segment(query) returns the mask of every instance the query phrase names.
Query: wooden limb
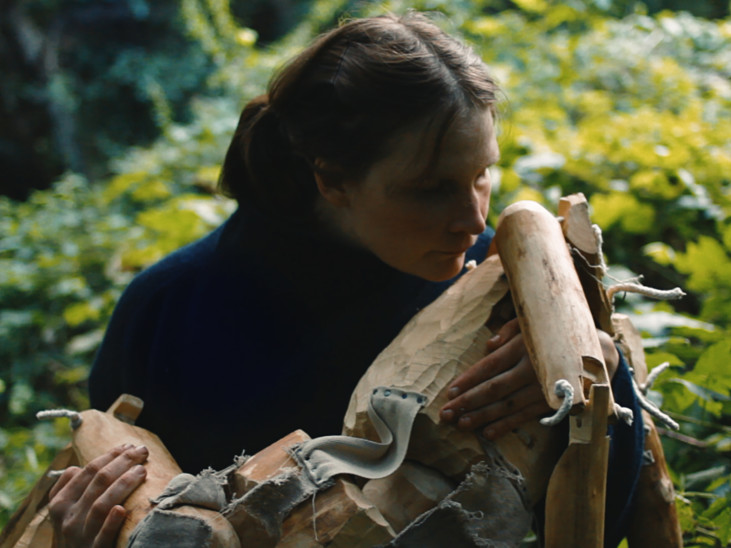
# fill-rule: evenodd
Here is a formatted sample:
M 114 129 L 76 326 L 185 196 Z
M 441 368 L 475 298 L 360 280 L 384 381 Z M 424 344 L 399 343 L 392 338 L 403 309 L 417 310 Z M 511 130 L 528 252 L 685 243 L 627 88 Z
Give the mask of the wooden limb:
M 668 470 L 660 437 L 651 416 L 643 410 L 643 419 L 646 431 L 645 442 L 645 453 L 648 457 L 640 472 L 640 476 L 636 491 L 633 512 L 630 519 L 629 532 L 627 537 L 630 547 L 659 546 L 671 548 L 683 547 L 682 533 L 675 503 L 675 492 Z M 628 317 L 622 314 L 615 314 L 613 318 L 621 347 L 634 372 L 635 378 L 640 385 L 646 382 L 648 373 L 641 336 Z
M 581 192 L 560 198 L 558 214 L 562 219 L 561 226 L 564 237 L 572 248 L 576 270 L 596 326 L 611 335 L 615 334 L 611 318 L 612 310 L 612 305 L 602 284 L 604 273 L 600 265 L 603 263 L 601 246 L 594 232 L 594 226 L 590 219 L 588 202 Z
M 570 444 L 558 462 L 549 482 L 546 501 L 545 544 L 547 548 L 561 548 L 569 546 L 602 548 L 604 536 L 604 519 L 609 443 L 607 432 L 607 409 L 610 391 L 609 385 L 595 385 L 591 387 L 590 397 L 586 409 L 579 414 L 571 417 Z
M 547 401 L 552 408 L 559 409 L 563 401 L 553 392 L 557 381 L 564 380 L 573 385 L 573 406 L 585 405 L 591 384 L 610 384 L 594 322 L 559 223 L 546 209 L 534 202 L 522 201 L 507 207 L 500 216 L 495 238 L 502 263 L 508 278 L 523 337 Z M 614 402 L 610 392 L 607 412 L 612 414 Z
M 153 507 L 150 501 L 161 493 L 172 478 L 181 473 L 180 468 L 157 436 L 148 431 L 117 419 L 114 414 L 134 415 L 134 403 L 123 395 L 105 412 L 91 409 L 81 412 L 82 424 L 74 431 L 72 443 L 79 461 L 82 466 L 116 446 L 127 443 L 146 446 L 150 452 L 146 465 L 146 481 L 128 497 L 124 504 L 128 514 L 119 534 L 117 546 L 121 548 L 126 547 L 131 534 L 137 524 Z

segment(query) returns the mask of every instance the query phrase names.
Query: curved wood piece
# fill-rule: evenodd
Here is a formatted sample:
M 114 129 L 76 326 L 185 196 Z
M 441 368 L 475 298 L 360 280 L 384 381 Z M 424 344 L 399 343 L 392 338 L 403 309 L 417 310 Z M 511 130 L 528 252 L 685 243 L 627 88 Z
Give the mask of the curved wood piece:
M 571 430 L 586 430 L 585 441 L 572 441 L 558 462 L 550 479 L 546 495 L 545 548 L 581 547 L 590 548 L 602 548 L 604 539 L 604 521 L 609 443 L 607 432 L 607 407 L 611 390 L 607 384 L 595 384 L 591 386 L 588 404 L 579 416 L 571 417 Z
M 118 548 L 126 547 L 134 528 L 155 507 L 150 501 L 161 494 L 172 478 L 182 472 L 174 459 L 162 442 L 155 434 L 131 424 L 139 413 L 142 403 L 138 398 L 131 399 L 122 394 L 106 413 L 91 409 L 81 412 L 82 424 L 74 430 L 72 443 L 79 461 L 82 466 L 116 446 L 127 443 L 146 446 L 149 451 L 149 456 L 146 465 L 146 481 L 128 497 L 124 504 L 128 514 L 122 527 L 116 544 Z M 239 545 L 238 538 L 230 524 L 217 512 L 200 508 L 182 506 L 172 511 L 200 520 L 211 528 L 210 539 L 210 548 L 219 546 L 234 548 Z M 124 420 L 116 417 L 121 416 Z
M 537 202 L 521 201 L 507 207 L 500 216 L 495 238 L 504 269 L 508 278 L 522 333 L 547 401 L 552 408 L 558 409 L 563 401 L 553 392 L 556 382 L 562 379 L 568 381 L 574 388 L 573 406 L 585 406 L 591 384 L 609 384 L 609 379 L 593 319 L 558 220 Z M 610 393 L 608 414 L 613 408 L 613 399 Z
M 486 325 L 503 324 L 494 317 L 501 308 L 509 289 L 498 256 L 492 256 L 463 276 L 434 302 L 414 317 L 388 347 L 378 356 L 357 385 L 345 416 L 343 432 L 347 435 L 378 440 L 367 416 L 368 401 L 373 388 L 380 386 L 390 386 L 424 394 L 429 400 L 415 420 L 407 458 L 431 468 L 457 482 L 462 480 L 472 465 L 485 459 L 485 452 L 478 437 L 472 432 L 461 432 L 452 425 L 440 423 L 439 410 L 448 401 L 446 392 L 451 381 L 485 355 L 487 341 L 495 332 Z M 494 445 L 500 455 L 524 475 L 528 498 L 533 504 L 543 496 L 552 469 L 561 450 L 550 429 L 534 421 L 497 440 Z

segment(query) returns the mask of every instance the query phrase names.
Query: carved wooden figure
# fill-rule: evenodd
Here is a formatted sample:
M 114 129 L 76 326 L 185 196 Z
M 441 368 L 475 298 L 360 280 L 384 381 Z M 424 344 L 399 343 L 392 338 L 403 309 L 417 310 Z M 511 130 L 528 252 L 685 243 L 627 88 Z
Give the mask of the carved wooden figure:
M 294 446 L 310 440 L 306 433 L 297 430 L 244 462 L 228 477 L 231 502 L 221 513 L 188 506 L 173 511 L 194 514 L 212 529 L 211 546 L 269 548 L 308 547 L 427 546 L 438 537 L 405 536 L 434 509 L 466 508 L 473 516 L 484 510 L 488 522 L 496 503 L 480 495 L 496 485 L 491 479 L 495 470 L 507 477 L 519 472 L 520 505 L 529 508 L 546 495 L 562 513 L 549 519 L 562 525 L 568 513 L 583 514 L 583 526 L 567 532 L 547 527 L 547 545 L 592 545 L 602 538 L 603 483 L 606 479 L 606 423 L 615 408 L 594 326 L 618 334 L 633 367 L 642 370 L 644 358 L 637 334 L 625 319 L 611 317 L 612 309 L 600 281 L 602 273 L 601 248 L 589 220 L 586 200 L 578 194 L 560 200 L 561 223 L 535 203 L 521 203 L 508 207 L 501 217 L 494 244 L 496 252 L 450 287 L 434 303 L 417 314 L 368 369 L 354 391 L 344 419 L 344 434 L 379 441 L 368 415 L 368 405 L 375 387 L 391 387 L 425 395 L 427 402 L 414 421 L 406 461 L 390 476 L 365 482 L 337 476 L 331 487 L 318 491 L 298 479 L 302 474 L 291 454 Z M 552 428 L 533 421 L 492 443 L 439 421 L 439 410 L 447 401 L 446 390 L 454 378 L 485 355 L 487 340 L 517 312 L 527 346 L 550 406 L 558 410 L 564 402 L 554 392 L 556 380 L 566 380 L 573 388 L 570 445 L 566 451 Z M 120 443 L 146 444 L 150 451 L 147 480 L 124 505 L 131 511 L 117 546 L 125 546 L 135 524 L 151 510 L 150 498 L 157 497 L 180 470 L 156 436 L 117 419 L 133 423 L 141 403 L 123 397 L 107 413 L 84 411 L 82 426 L 75 430 L 73 446 L 58 454 L 52 468 L 84 463 Z M 673 502 L 673 494 L 656 431 L 646 416 L 649 431 L 647 441 L 655 463 L 644 468 L 637 499 L 642 502 L 629 539 L 632 546 L 657 545 L 680 546 L 682 541 Z M 44 475 L 0 536 L 0 548 L 50 545 L 52 533 L 45 508 L 52 481 Z M 579 481 L 583 496 L 574 487 Z M 640 528 L 641 520 L 651 524 Z

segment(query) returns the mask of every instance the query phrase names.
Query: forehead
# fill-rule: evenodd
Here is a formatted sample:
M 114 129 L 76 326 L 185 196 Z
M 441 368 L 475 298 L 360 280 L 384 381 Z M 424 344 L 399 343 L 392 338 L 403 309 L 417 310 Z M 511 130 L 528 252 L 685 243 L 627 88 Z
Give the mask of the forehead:
M 395 179 L 404 179 L 419 178 L 426 175 L 435 176 L 456 172 L 479 170 L 498 161 L 499 155 L 492 114 L 488 109 L 478 110 L 473 109 L 458 114 L 448 121 L 446 127 L 440 121 L 426 120 L 399 134 L 391 140 L 390 154 L 379 162 L 380 166 Z

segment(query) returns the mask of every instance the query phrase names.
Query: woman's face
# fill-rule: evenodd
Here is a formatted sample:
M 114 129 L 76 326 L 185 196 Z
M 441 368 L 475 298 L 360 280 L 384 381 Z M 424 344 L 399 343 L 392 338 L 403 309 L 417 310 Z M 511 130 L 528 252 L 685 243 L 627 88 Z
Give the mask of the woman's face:
M 427 122 L 392 139 L 392 153 L 374 164 L 360 181 L 345 182 L 340 210 L 341 226 L 347 234 L 391 266 L 401 271 L 433 281 L 446 280 L 458 274 L 464 265 L 465 251 L 475 243 L 477 236 L 484 231 L 491 189 L 490 175 L 487 168 L 499 160 L 499 152 L 491 113 L 486 110 L 472 110 L 456 117 L 444 135 L 436 159 L 433 155 L 436 129 L 426 130 Z

